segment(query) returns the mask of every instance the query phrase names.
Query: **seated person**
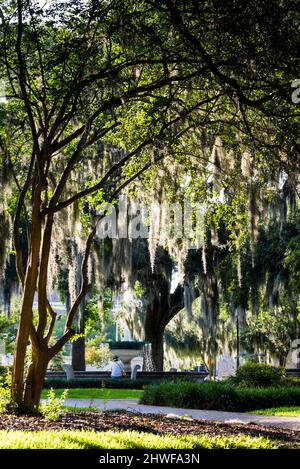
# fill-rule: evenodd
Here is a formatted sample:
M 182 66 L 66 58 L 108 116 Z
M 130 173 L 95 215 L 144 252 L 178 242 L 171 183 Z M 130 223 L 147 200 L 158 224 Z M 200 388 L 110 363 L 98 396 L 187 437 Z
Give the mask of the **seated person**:
M 126 373 L 125 368 L 123 363 L 119 358 L 118 356 L 114 356 L 113 358 L 113 362 L 111 366 L 111 377 L 114 378 L 119 378 L 123 376 L 126 376 Z

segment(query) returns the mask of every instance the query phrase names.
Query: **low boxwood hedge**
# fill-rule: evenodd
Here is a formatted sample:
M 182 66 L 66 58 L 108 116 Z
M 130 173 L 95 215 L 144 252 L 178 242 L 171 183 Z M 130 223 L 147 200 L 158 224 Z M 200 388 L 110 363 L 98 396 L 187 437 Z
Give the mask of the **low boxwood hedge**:
M 84 388 L 99 388 L 103 386 L 107 388 L 130 389 L 142 389 L 146 385 L 152 384 L 152 380 L 134 380 L 123 378 L 118 379 L 106 378 L 99 379 L 93 378 L 78 378 L 68 381 L 63 378 L 46 378 L 44 384 L 44 388 L 48 389 L 52 388 L 57 389 Z
M 145 387 L 140 403 L 151 405 L 157 405 L 184 408 L 213 410 L 232 411 L 249 411 L 253 409 L 259 409 L 282 406 L 295 406 L 300 405 L 300 390 L 299 386 L 283 386 L 259 388 L 239 388 L 229 383 L 207 382 L 201 384 L 189 382 L 163 382 L 155 386 L 151 385 Z
M 44 387 L 46 389 L 55 388 L 53 389 L 76 388 L 97 388 L 101 387 L 103 382 L 105 387 L 109 388 L 130 389 L 142 389 L 146 385 L 152 385 L 156 386 L 160 384 L 163 380 L 156 379 L 156 380 L 144 378 L 140 378 L 136 380 L 132 380 L 128 378 L 100 378 L 76 378 L 72 380 L 67 381 L 67 378 L 45 378 Z M 176 380 L 172 380 L 172 382 L 195 382 L 195 378 L 191 377 L 191 378 L 184 377 L 186 378 L 177 378 Z
M 110 350 L 122 349 L 133 350 L 142 350 L 145 344 L 145 342 L 139 341 L 115 341 L 113 342 L 108 342 L 108 347 L 109 345 Z

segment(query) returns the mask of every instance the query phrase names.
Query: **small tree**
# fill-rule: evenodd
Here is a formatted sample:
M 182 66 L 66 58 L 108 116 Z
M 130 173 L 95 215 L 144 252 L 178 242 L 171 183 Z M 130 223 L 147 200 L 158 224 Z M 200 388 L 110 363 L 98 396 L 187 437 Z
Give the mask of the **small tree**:
M 42 10 L 32 2 L 17 0 L 17 6 L 8 0 L 1 7 L 1 73 L 6 85 L 7 102 L 2 104 L 1 113 L 2 126 L 1 145 L 4 160 L 12 179 L 9 184 L 16 189 L 13 233 L 17 270 L 22 290 L 19 327 L 16 341 L 12 380 L 12 398 L 22 410 L 37 411 L 47 365 L 75 333 L 71 324 L 89 287 L 88 272 L 88 260 L 100 217 L 89 219 L 86 229 L 90 226 L 82 256 L 80 290 L 67 315 L 64 335 L 51 346 L 50 341 L 57 317 L 48 300 L 47 289 L 54 227 L 60 213 L 80 200 L 91 201 L 91 195 L 98 194 L 96 204 L 113 201 L 120 191 L 156 162 L 143 157 L 143 149 L 163 137 L 165 131 L 172 126 L 172 119 L 162 122 L 154 118 L 153 125 L 135 139 L 133 145 L 125 154 L 121 152 L 102 166 L 102 170 L 82 187 L 76 186 L 76 175 L 83 171 L 88 158 L 92 158 L 95 167 L 101 157 L 99 142 L 109 142 L 114 129 L 121 127 L 133 101 L 137 102 L 145 96 L 168 85 L 189 78 L 180 74 L 170 75 L 166 67 L 164 50 L 157 50 L 157 58 L 153 59 L 153 49 L 147 41 L 147 27 L 142 34 L 143 23 L 134 24 L 140 13 L 130 9 L 130 4 L 117 1 L 99 2 L 69 2 L 67 11 L 61 2 L 50 2 L 50 8 Z M 25 271 L 20 240 L 20 219 L 27 217 L 28 235 L 27 239 L 28 253 Z M 29 339 L 32 347 L 31 361 L 26 377 L 23 370 Z M 122 171 L 133 159 L 137 164 L 129 176 L 122 178 Z M 33 320 L 33 302 L 36 294 L 38 303 L 38 322 L 35 327 Z M 130 25 L 130 31 L 132 48 L 128 47 L 128 29 Z

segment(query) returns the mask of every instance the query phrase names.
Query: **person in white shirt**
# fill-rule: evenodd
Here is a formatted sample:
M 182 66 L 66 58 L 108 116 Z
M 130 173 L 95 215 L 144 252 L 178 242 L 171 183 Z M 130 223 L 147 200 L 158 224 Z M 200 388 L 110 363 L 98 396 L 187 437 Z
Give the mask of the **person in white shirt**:
M 111 366 L 111 377 L 114 378 L 119 378 L 125 375 L 125 368 L 123 363 L 119 358 L 118 356 L 114 356 L 113 358 L 113 362 Z

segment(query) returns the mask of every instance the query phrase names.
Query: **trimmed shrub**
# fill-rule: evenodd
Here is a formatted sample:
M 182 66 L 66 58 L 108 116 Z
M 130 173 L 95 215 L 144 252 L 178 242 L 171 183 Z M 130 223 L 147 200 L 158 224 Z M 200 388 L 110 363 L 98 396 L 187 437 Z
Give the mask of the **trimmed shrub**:
M 48 389 L 52 388 L 57 389 L 82 388 L 101 388 L 103 383 L 106 388 L 129 389 L 142 389 L 146 385 L 152 384 L 152 380 L 134 380 L 123 378 L 118 379 L 104 378 L 100 379 L 92 378 L 78 378 L 68 381 L 63 378 L 46 378 L 43 388 Z
M 110 350 L 123 349 L 134 350 L 139 349 L 137 350 L 142 350 L 145 344 L 145 342 L 139 341 L 115 341 L 113 342 L 107 342 L 108 346 L 109 346 Z
M 284 406 L 295 406 L 300 405 L 300 388 L 296 386 L 287 386 L 262 388 L 239 388 L 230 383 L 210 382 L 200 383 L 202 384 L 187 382 L 163 382 L 155 386 L 146 386 L 141 399 L 141 403 L 151 405 L 158 405 L 185 408 L 230 411 L 240 411 L 240 412 L 273 407 Z
M 111 378 L 76 378 L 72 380 L 67 381 L 66 378 L 46 378 L 43 386 L 46 390 L 52 388 L 57 389 L 80 388 L 100 388 L 103 382 L 106 388 L 127 389 L 142 389 L 146 385 L 157 385 L 164 380 L 157 380 L 142 378 L 136 380 L 132 380 L 128 378 Z M 195 382 L 195 378 L 191 377 L 191 378 L 184 377 L 186 378 L 177 378 L 176 380 L 172 380 L 172 382 Z
M 228 379 L 228 381 L 240 387 L 267 387 L 280 385 L 285 383 L 286 379 L 287 379 L 285 369 L 282 367 L 277 367 L 259 363 L 255 362 L 250 362 L 237 369 L 235 376 Z

